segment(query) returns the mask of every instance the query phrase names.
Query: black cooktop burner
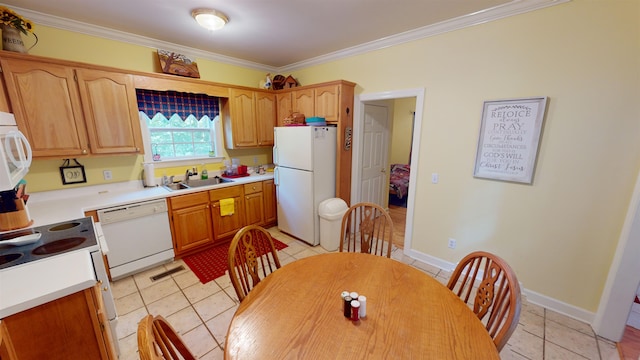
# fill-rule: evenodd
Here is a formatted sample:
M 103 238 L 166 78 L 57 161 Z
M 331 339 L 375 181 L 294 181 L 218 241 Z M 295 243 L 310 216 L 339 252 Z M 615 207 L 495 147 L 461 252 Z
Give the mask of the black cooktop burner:
M 91 217 L 90 217 L 46 225 L 0 234 L 0 269 L 30 262 L 92 246 L 97 246 L 95 234 Z M 27 241 L 26 244 L 18 246 L 6 242 L 12 240 L 28 239 L 32 234 L 41 234 L 37 241 Z

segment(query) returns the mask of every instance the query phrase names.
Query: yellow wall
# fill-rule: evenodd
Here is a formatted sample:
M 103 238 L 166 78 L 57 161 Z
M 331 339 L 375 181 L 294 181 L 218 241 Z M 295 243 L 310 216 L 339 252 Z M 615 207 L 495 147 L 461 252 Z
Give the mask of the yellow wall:
M 423 116 L 419 162 L 412 244 L 416 250 L 454 263 L 471 250 L 484 249 L 499 254 L 512 264 L 525 288 L 589 311 L 596 311 L 640 164 L 640 2 L 625 0 L 605 1 L 575 1 L 306 69 L 294 74 L 303 84 L 341 78 L 356 82 L 360 93 L 425 88 L 425 111 Z M 483 101 L 547 95 L 550 99 L 533 186 L 479 179 L 472 176 Z M 429 179 L 432 172 L 440 173 L 440 183 L 431 185 Z M 457 239 L 457 249 L 446 248 L 449 237 Z
M 497 253 L 512 264 L 525 288 L 588 311 L 596 310 L 640 164 L 640 45 L 640 3 L 634 0 L 575 1 L 297 71 L 293 74 L 303 85 L 342 78 L 355 82 L 359 93 L 425 88 L 425 111 L 421 119 L 422 133 L 418 134 L 421 145 L 418 162 L 412 245 L 414 250 L 454 263 L 471 250 L 483 249 Z M 550 99 L 533 186 L 472 178 L 472 174 L 483 100 L 547 95 Z M 45 29 L 41 43 L 31 53 L 147 71 L 151 71 L 154 50 Z M 252 85 L 263 76 L 255 71 L 198 61 L 202 72 L 215 81 Z M 440 183 L 431 185 L 429 179 L 432 172 L 440 173 Z M 448 237 L 457 239 L 457 249 L 447 248 Z M 72 45 L 60 44 L 60 39 L 80 42 Z M 219 69 L 231 70 L 231 74 L 220 74 Z
M 39 40 L 38 44 L 28 52 L 31 54 L 118 68 L 138 71 L 162 73 L 157 56 L 157 49 L 145 47 L 57 29 L 39 25 L 36 29 Z M 196 58 L 200 75 L 202 80 L 253 87 L 257 87 L 259 83 L 265 76 L 265 72 L 247 68 Z
M 410 153 L 411 149 L 411 139 L 413 123 L 413 116 L 412 112 L 415 111 L 416 102 L 414 98 L 404 98 L 400 99 L 394 100 L 392 133 L 391 136 L 391 148 L 389 160 L 389 164 L 399 163 L 402 164 L 409 164 Z

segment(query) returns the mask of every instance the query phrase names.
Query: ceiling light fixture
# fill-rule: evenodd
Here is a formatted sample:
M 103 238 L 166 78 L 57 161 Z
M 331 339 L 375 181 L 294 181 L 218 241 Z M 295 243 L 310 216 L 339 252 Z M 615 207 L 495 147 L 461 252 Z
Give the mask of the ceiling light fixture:
M 225 24 L 229 21 L 227 17 L 222 13 L 218 11 L 211 9 L 197 9 L 192 11 L 192 16 L 197 22 L 201 26 L 207 29 L 212 30 L 218 30 L 224 27 Z

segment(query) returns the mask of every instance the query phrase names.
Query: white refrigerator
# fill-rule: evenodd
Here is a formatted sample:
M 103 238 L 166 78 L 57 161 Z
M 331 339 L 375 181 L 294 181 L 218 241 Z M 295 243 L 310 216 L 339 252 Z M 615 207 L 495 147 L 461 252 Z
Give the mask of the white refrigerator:
M 278 229 L 312 245 L 319 245 L 319 223 L 318 208 L 321 201 L 335 197 L 336 138 L 336 127 L 299 126 L 275 127 L 273 157 L 275 167 L 274 174 L 277 196 Z

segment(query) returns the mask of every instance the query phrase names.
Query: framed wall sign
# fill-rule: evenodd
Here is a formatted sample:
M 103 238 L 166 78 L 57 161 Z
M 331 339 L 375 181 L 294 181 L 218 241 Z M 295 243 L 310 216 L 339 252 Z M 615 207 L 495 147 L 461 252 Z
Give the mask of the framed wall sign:
M 547 97 L 530 98 L 490 101 L 484 102 L 474 170 L 474 177 L 530 184 L 532 183 L 539 145 L 539 141 L 546 111 Z
M 86 183 L 86 177 L 85 173 L 84 166 L 79 163 L 76 159 L 73 159 L 75 165 L 71 164 L 69 159 L 65 159 L 64 163 L 60 168 L 60 172 L 62 179 L 63 185 L 73 184 L 80 183 Z

